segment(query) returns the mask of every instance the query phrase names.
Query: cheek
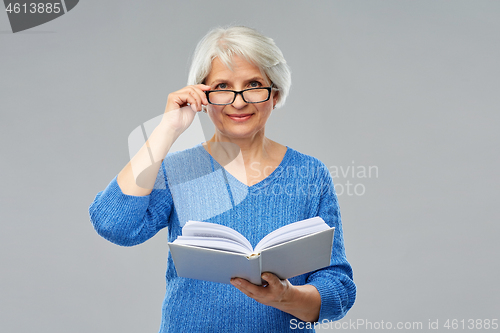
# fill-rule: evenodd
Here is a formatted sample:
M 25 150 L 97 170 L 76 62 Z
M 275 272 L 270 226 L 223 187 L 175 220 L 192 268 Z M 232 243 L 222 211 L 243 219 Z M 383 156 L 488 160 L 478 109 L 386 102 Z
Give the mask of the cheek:
M 262 115 L 266 118 L 270 116 L 272 112 L 273 106 L 272 102 L 265 106 L 259 110 Z
M 213 122 L 219 122 L 221 117 L 222 111 L 222 107 L 218 107 L 213 105 L 208 105 L 207 108 L 207 113 Z

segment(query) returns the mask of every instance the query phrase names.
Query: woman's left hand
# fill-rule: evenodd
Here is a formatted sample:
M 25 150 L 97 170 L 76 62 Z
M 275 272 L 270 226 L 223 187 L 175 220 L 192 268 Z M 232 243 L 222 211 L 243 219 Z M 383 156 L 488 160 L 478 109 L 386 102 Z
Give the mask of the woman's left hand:
M 281 280 L 275 275 L 271 273 L 262 273 L 262 279 L 269 283 L 265 286 L 259 286 L 251 283 L 244 279 L 236 278 L 231 279 L 231 284 L 234 286 L 246 295 L 252 298 L 258 302 L 269 306 L 278 307 L 279 305 L 290 301 L 293 291 L 294 286 L 287 280 Z
M 287 279 L 282 280 L 272 273 L 267 272 L 262 274 L 261 278 L 269 283 L 265 286 L 261 286 L 255 285 L 242 278 L 234 278 L 229 282 L 246 295 L 265 305 L 271 306 L 288 313 L 304 321 L 314 321 L 318 319 L 321 303 L 321 296 L 315 287 L 311 285 L 295 286 L 290 283 Z

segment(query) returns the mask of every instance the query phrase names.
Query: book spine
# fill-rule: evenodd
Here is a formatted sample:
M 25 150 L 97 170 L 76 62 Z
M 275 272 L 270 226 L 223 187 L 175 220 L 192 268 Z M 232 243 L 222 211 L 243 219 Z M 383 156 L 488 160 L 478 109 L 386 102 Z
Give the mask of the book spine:
M 259 252 L 259 254 L 253 254 L 249 256 L 246 257 L 250 265 L 252 273 L 251 275 L 252 277 L 248 280 L 251 282 L 260 286 L 263 282 L 261 278 L 262 270 L 262 257 Z

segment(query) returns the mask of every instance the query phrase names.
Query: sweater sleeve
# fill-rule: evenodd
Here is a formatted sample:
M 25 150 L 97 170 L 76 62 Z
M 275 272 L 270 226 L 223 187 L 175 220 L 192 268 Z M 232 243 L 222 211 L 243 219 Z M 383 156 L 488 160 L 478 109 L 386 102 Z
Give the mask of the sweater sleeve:
M 133 246 L 144 242 L 154 236 L 158 231 L 167 226 L 170 214 L 172 210 L 173 202 L 168 186 L 156 186 L 148 196 L 134 196 L 124 194 L 117 183 L 117 175 L 104 190 L 98 193 L 89 208 L 90 219 L 97 233 L 106 239 L 116 244 L 123 246 Z M 159 171 L 158 183 L 159 179 L 166 183 L 160 175 L 164 172 L 163 167 Z
M 331 227 L 335 227 L 334 238 L 330 266 L 310 273 L 305 283 L 315 286 L 321 295 L 321 305 L 319 317 L 319 323 L 324 320 L 333 321 L 343 318 L 354 303 L 356 295 L 356 287 L 353 281 L 353 275 L 351 266 L 347 260 L 345 254 L 341 217 L 337 198 L 331 177 L 324 164 L 320 174 L 321 190 L 319 204 L 318 215 Z

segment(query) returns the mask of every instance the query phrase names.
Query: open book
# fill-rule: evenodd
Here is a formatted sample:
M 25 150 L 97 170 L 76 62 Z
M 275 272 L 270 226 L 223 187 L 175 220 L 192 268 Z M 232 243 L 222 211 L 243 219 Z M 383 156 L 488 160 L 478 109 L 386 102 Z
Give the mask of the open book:
M 320 217 L 314 217 L 284 226 L 268 234 L 253 249 L 249 241 L 242 235 L 233 229 L 222 225 L 204 222 L 188 221 L 182 230 L 182 235 L 173 242 L 169 243 L 169 247 L 176 269 L 178 276 L 216 282 L 228 283 L 232 277 L 240 277 L 258 285 L 262 285 L 261 273 L 266 272 L 275 273 L 280 279 L 285 279 L 312 271 L 329 265 L 332 250 L 334 229 L 329 227 Z

